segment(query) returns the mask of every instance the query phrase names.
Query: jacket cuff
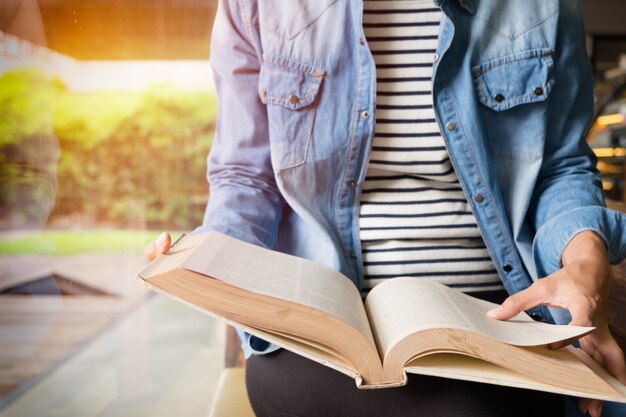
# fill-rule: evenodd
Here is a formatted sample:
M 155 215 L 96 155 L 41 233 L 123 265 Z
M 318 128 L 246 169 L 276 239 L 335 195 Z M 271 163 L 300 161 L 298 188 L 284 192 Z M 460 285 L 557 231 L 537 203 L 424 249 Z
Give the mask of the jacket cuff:
M 235 328 L 236 332 L 242 341 L 241 346 L 243 350 L 245 358 L 246 359 L 253 355 L 260 355 L 267 354 L 280 349 L 280 347 L 248 333 L 238 328 Z
M 572 210 L 555 217 L 544 224 L 537 232 L 533 244 L 533 257 L 539 278 L 544 277 L 556 271 L 562 267 L 561 258 L 565 249 L 574 236 L 583 231 L 593 231 L 603 239 L 606 245 L 610 264 L 619 264 L 626 256 L 626 215 L 601 206 L 589 206 Z

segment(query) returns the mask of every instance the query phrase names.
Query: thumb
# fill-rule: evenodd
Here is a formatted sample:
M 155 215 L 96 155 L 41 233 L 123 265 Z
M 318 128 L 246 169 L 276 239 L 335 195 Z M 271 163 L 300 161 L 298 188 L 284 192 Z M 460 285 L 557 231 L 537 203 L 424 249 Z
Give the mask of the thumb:
M 169 234 L 164 231 L 157 239 L 146 246 L 144 250 L 144 255 L 147 259 L 151 260 L 155 259 L 159 255 L 165 253 L 170 249 L 171 245 L 171 238 Z

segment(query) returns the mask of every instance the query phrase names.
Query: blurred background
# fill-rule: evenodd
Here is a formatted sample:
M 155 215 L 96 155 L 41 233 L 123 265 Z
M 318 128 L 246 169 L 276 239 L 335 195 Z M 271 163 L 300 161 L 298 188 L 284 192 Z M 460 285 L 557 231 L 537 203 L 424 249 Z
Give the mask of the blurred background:
M 133 276 L 145 265 L 142 248 L 163 230 L 173 231 L 174 236 L 200 225 L 209 190 L 204 174 L 218 107 L 208 62 L 210 34 L 218 0 L 1 0 L 0 5 L 0 416 L 204 416 L 211 405 L 224 355 L 224 328 L 205 316 L 146 292 Z M 585 0 L 584 5 L 588 50 L 595 74 L 596 117 L 587 137 L 599 158 L 605 192 L 611 207 L 624 211 L 626 147 L 626 3 L 622 0 Z M 626 296 L 624 286 L 616 286 L 612 312 L 622 311 Z M 613 328 L 623 344 L 626 332 L 613 312 Z

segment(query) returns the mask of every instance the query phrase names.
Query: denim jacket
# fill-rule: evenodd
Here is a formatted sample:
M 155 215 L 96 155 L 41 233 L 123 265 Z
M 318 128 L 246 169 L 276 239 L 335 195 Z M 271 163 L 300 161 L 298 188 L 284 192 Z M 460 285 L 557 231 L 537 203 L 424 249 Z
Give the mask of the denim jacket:
M 375 65 L 362 29 L 362 0 L 220 0 L 212 37 L 211 60 L 219 101 L 219 115 L 208 167 L 211 194 L 201 231 L 214 230 L 253 243 L 306 258 L 338 269 L 360 287 L 362 278 L 362 258 L 358 227 L 360 190 L 366 171 L 374 131 L 376 90 Z M 582 230 L 593 230 L 605 240 L 612 264 L 626 257 L 626 217 L 605 207 L 595 157 L 583 138 L 592 116 L 592 78 L 578 0 L 434 0 L 444 12 L 433 75 L 433 93 L 436 116 L 460 183 L 475 215 L 488 250 L 509 294 L 515 293 L 560 268 L 560 257 L 569 240 Z M 567 312 L 539 307 L 530 311 L 531 315 L 548 322 L 568 322 Z M 273 348 L 246 335 L 244 342 L 245 353 Z

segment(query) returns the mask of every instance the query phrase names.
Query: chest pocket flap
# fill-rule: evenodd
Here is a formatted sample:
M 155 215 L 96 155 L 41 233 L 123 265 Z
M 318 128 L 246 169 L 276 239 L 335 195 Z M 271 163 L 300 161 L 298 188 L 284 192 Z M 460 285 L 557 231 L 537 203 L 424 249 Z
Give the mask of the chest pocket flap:
M 259 95 L 263 103 L 268 104 L 276 104 L 292 110 L 298 110 L 314 103 L 325 73 L 302 65 L 283 62 L 275 63 L 268 59 L 262 67 L 259 78 Z
M 296 167 L 306 162 L 313 132 L 317 101 L 320 94 L 320 89 L 325 73 L 308 65 L 293 61 L 269 57 L 265 57 L 259 76 L 259 96 L 262 102 L 266 104 L 269 124 L 269 133 L 272 163 L 277 171 Z
M 552 71 L 553 67 L 552 49 L 536 49 L 496 59 L 483 63 L 472 68 L 478 99 L 482 104 L 495 111 L 503 111 L 524 104 L 545 101 L 548 96 L 553 85 Z

